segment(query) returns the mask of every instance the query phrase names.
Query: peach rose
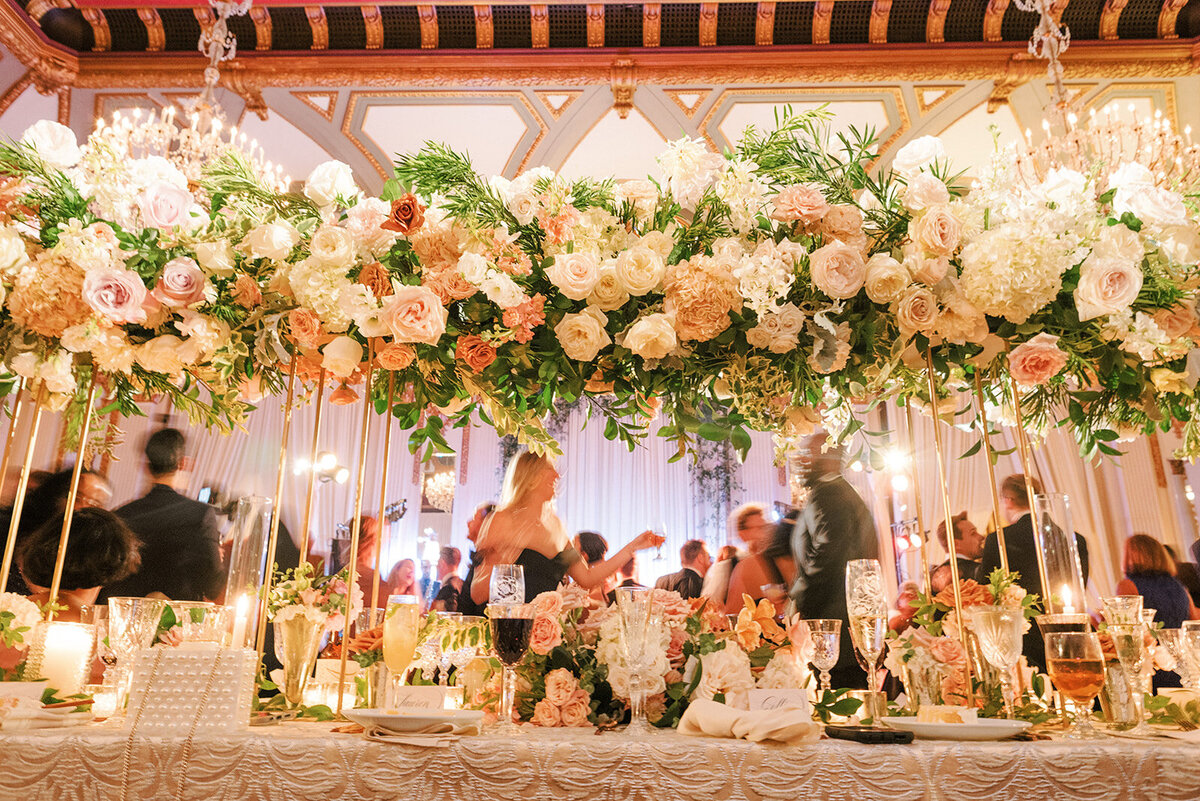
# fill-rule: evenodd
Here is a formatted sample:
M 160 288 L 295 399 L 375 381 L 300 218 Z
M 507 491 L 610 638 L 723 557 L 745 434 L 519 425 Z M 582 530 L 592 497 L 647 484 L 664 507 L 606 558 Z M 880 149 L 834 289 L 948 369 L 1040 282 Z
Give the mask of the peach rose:
M 943 702 L 953 704 L 965 701 L 967 690 L 966 680 L 962 670 L 955 669 L 949 671 L 942 679 L 940 688 Z
M 343 379 L 348 378 L 359 366 L 363 359 L 363 347 L 356 340 L 348 336 L 339 336 L 324 346 L 322 352 L 323 356 L 322 365 L 332 376 Z
M 814 251 L 810 256 L 810 270 L 813 284 L 832 299 L 847 299 L 855 296 L 864 284 L 866 276 L 866 265 L 861 253 L 843 242 L 834 241 Z
M 931 290 L 922 286 L 913 286 L 905 293 L 898 303 L 896 309 L 896 319 L 901 331 L 907 335 L 917 332 L 932 332 L 936 325 L 938 316 L 938 307 L 936 299 Z
M 259 305 L 262 301 L 261 289 L 253 278 L 246 274 L 239 274 L 231 293 L 234 302 L 246 309 L 252 309 Z
M 599 279 L 599 266 L 595 257 L 588 253 L 576 252 L 556 255 L 553 263 L 546 271 L 546 277 L 567 297 L 573 300 L 584 300 L 590 295 Z
M 947 256 L 953 252 L 958 245 L 961 234 L 961 223 L 951 212 L 947 204 L 939 204 L 931 207 L 911 224 L 910 233 L 914 242 L 924 251 L 938 255 Z
M 917 252 L 912 252 L 906 255 L 903 263 L 914 280 L 921 282 L 929 286 L 937 285 L 945 276 L 950 266 L 948 257 Z
M 313 348 L 319 347 L 322 342 L 324 332 L 319 317 L 312 311 L 303 307 L 289 311 L 288 320 L 293 338 L 304 347 Z
M 140 323 L 146 321 L 146 313 L 143 306 L 147 293 L 141 277 L 135 271 L 119 268 L 109 268 L 93 271 L 87 274 L 83 281 L 82 296 L 86 303 L 98 314 L 115 323 Z
M 1196 314 L 1193 308 L 1181 303 L 1169 308 L 1159 309 L 1154 314 L 1154 321 L 1169 339 L 1174 339 L 1191 335 L 1197 324 Z
M 416 342 L 435 345 L 445 331 L 448 314 L 438 295 L 426 287 L 405 285 L 384 301 L 382 317 L 397 342 Z
M 800 221 L 807 225 L 817 222 L 824 217 L 830 208 L 819 185 L 812 183 L 803 183 L 784 186 L 773 200 L 774 209 L 771 214 L 771 219 L 783 222 Z
M 984 605 L 989 606 L 995 603 L 989 587 L 978 584 L 974 579 L 966 579 L 959 582 L 959 592 L 962 602 L 962 608 L 968 608 L 973 606 Z M 948 586 L 938 593 L 934 600 L 951 608 L 955 608 L 954 590 L 952 586 Z
M 542 616 L 558 617 L 562 613 L 564 602 L 562 595 L 556 591 L 547 591 L 539 594 L 531 602 L 535 615 Z
M 565 705 L 579 688 L 578 680 L 568 669 L 560 668 L 547 673 L 545 680 L 545 696 L 546 700 L 558 707 Z
M 562 726 L 579 727 L 589 725 L 588 716 L 590 712 L 590 697 L 587 692 L 578 688 L 567 703 L 562 706 L 561 711 Z
M 382 228 L 398 232 L 406 235 L 420 228 L 424 221 L 424 215 L 425 209 L 411 192 L 393 201 L 388 219 L 382 224 Z
M 535 705 L 534 711 L 531 721 L 534 725 L 545 727 L 557 727 L 562 725 L 561 713 L 559 707 L 551 702 L 547 699 L 543 699 Z
M 562 643 L 562 632 L 560 624 L 554 619 L 548 616 L 537 616 L 534 621 L 530 638 L 529 648 L 534 653 L 543 656 Z
M 377 366 L 381 369 L 391 371 L 401 371 L 411 365 L 415 357 L 415 350 L 409 345 L 394 343 L 389 343 L 379 350 L 376 355 Z
M 334 405 L 343 406 L 352 405 L 358 401 L 359 397 L 356 391 L 343 383 L 329 395 L 329 402 Z
M 470 372 L 479 373 L 496 360 L 497 350 L 494 343 L 484 340 L 477 335 L 469 334 L 460 337 L 456 343 L 455 358 L 465 363 Z
M 1019 383 L 1028 386 L 1044 384 L 1063 369 L 1067 362 L 1067 355 L 1058 345 L 1059 337 L 1043 332 L 1013 349 L 1008 355 L 1010 375 Z
M 153 292 L 154 297 L 164 305 L 172 307 L 185 307 L 196 303 L 204 298 L 205 282 L 204 275 L 195 261 L 187 257 L 178 257 L 166 263 Z
M 370 289 L 377 300 L 382 299 L 394 293 L 389 272 L 380 262 L 374 262 L 363 266 L 358 278 L 358 283 Z
M 857 244 L 863 237 L 863 216 L 860 210 L 855 206 L 846 204 L 832 205 L 815 229 L 826 238 L 838 239 L 844 242 Z
M 960 641 L 954 638 L 946 637 L 935 638 L 930 648 L 930 652 L 934 659 L 945 664 L 957 664 L 963 662 L 965 653 Z
M 1096 317 L 1124 312 L 1137 297 L 1142 287 L 1144 276 L 1139 264 L 1131 260 L 1102 258 L 1093 253 L 1086 258 L 1081 266 L 1079 282 L 1073 293 L 1080 321 L 1085 321 Z
M 599 351 L 611 343 L 611 339 L 604 327 L 607 321 L 603 312 L 593 306 L 589 306 L 581 313 L 566 313 L 553 330 L 565 354 L 572 359 L 586 362 L 595 359 Z

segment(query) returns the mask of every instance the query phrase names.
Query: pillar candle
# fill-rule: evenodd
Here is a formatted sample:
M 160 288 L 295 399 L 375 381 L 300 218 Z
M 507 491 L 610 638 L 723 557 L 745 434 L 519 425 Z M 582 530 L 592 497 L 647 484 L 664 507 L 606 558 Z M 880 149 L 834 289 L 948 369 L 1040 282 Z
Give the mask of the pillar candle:
M 40 677 L 46 679 L 48 686 L 57 690 L 60 697 L 78 693 L 87 679 L 86 673 L 90 665 L 94 635 L 93 626 L 88 624 L 55 621 L 49 624 L 46 632 L 44 652 L 40 669 Z

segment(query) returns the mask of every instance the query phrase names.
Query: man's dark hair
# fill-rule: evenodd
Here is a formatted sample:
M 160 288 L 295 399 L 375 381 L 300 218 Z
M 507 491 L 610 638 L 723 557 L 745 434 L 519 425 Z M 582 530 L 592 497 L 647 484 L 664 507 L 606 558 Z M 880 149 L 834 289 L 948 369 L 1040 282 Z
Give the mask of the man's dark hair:
M 693 539 L 686 542 L 681 548 L 680 552 L 681 562 L 686 563 L 693 563 L 706 549 L 706 543 L 702 540 Z
M 83 508 L 74 512 L 71 525 L 60 586 L 67 591 L 108 585 L 127 577 L 140 567 L 139 541 L 123 521 L 112 512 L 97 508 Z M 60 513 L 43 525 L 25 541 L 18 556 L 18 563 L 27 583 L 48 588 L 52 581 L 63 520 Z
M 439 556 L 440 560 L 452 568 L 457 569 L 461 562 L 462 556 L 461 550 L 452 546 L 445 546 L 440 549 Z
M 172 428 L 163 428 L 151 435 L 147 440 L 144 451 L 150 473 L 155 477 L 168 475 L 176 472 L 180 469 L 185 453 L 186 440 L 182 432 Z
M 609 546 L 604 537 L 597 532 L 588 530 L 578 532 L 579 549 L 587 565 L 592 565 L 603 560 Z

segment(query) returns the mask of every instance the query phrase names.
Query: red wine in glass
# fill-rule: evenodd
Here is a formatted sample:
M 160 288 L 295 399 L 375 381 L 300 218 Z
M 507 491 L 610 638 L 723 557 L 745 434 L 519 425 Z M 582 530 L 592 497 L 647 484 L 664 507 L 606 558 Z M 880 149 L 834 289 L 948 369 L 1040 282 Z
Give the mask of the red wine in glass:
M 498 658 L 506 665 L 511 667 L 519 663 L 528 647 L 532 629 L 533 619 L 529 618 L 492 618 L 490 622 L 492 627 L 494 646 Z

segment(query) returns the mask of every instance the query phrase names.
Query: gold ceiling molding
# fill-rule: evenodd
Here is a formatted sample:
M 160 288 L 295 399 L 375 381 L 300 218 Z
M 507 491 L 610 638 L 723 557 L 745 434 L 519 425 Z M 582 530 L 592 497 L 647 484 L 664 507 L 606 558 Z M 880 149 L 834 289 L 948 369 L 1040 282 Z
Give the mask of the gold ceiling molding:
M 157 10 L 152 8 L 139 8 L 137 12 L 139 18 L 145 26 L 148 38 L 147 51 L 154 52 L 162 52 L 165 48 L 166 38 L 162 20 Z
M 1176 24 L 1179 13 L 1186 4 L 1188 0 L 1164 0 L 1158 21 L 1157 34 L 1160 39 L 1177 39 Z
M 614 101 L 613 105 L 621 119 L 626 119 L 633 107 L 633 100 L 636 89 L 638 74 L 637 65 L 632 59 L 624 58 L 619 58 L 612 63 L 610 74 L 610 87 Z
M 338 94 L 333 92 L 292 91 L 291 94 L 331 123 L 334 119 Z
M 888 26 L 893 0 L 873 0 L 869 22 L 868 41 L 873 44 L 883 44 L 887 42 Z
M 678 89 L 663 90 L 666 95 L 679 107 L 688 118 L 692 118 L 710 94 L 711 90 L 707 88 L 685 89 Z M 695 97 L 690 103 L 685 98 L 691 96 Z
M 85 7 L 80 10 L 84 18 L 92 29 L 94 46 L 93 50 L 101 52 L 111 49 L 111 32 L 103 10 L 91 7 Z
M 1018 53 L 1011 56 L 1003 75 L 995 78 L 993 89 L 987 100 L 987 110 L 990 114 L 1002 105 L 1007 104 L 1011 95 L 1014 91 L 1039 75 L 1045 74 L 1045 68 L 1043 62 L 1027 53 Z
M 547 4 L 535 4 L 530 6 L 531 22 L 531 47 L 539 49 L 549 47 L 549 29 L 548 8 Z
M 699 18 L 699 46 L 704 47 L 714 47 L 717 43 L 718 8 L 718 2 L 707 2 L 700 5 Z
M 932 85 L 922 85 L 914 87 L 914 92 L 916 96 L 919 115 L 925 115 L 963 88 L 961 85 L 951 84 L 936 84 Z M 940 93 L 930 101 L 926 99 L 926 92 L 931 93 L 935 92 Z
M 488 5 L 474 5 L 473 9 L 475 19 L 476 45 L 477 49 L 491 49 L 494 44 L 494 27 L 492 7 Z
M 1149 99 L 1154 106 L 1158 107 L 1157 98 L 1161 97 L 1162 101 L 1161 109 L 1173 128 L 1179 129 L 1176 89 L 1174 82 L 1138 82 L 1136 83 L 1121 83 L 1108 85 L 1089 100 L 1088 107 L 1100 112 L 1110 102 L 1145 98 Z
M 377 50 L 383 47 L 385 37 L 381 9 L 377 6 L 369 6 L 365 5 L 361 7 L 365 30 L 365 47 L 369 50 Z
M 661 3 L 644 3 L 643 8 L 643 47 L 650 48 L 656 48 L 660 46 L 661 42 Z
M 37 91 L 45 95 L 53 94 L 61 86 L 74 84 L 78 76 L 79 62 L 77 54 L 51 41 L 37 27 L 29 25 L 24 12 L 12 2 L 0 2 L 0 41 L 28 70 L 28 74 Z
M 773 34 L 776 6 L 775 2 L 759 2 L 757 7 L 756 20 L 756 46 L 770 46 L 773 42 Z
M 33 82 L 31 71 L 27 70 L 19 79 L 10 86 L 0 97 L 0 115 L 3 115 L 16 100 Z
M 120 108 L 147 107 L 158 110 L 163 107 L 161 103 L 147 93 L 98 92 L 95 96 L 93 102 L 93 122 L 100 119 L 109 117 L 112 112 Z M 137 101 L 123 103 L 117 101 Z
M 65 86 L 58 89 L 57 121 L 62 125 L 69 126 L 70 122 L 71 100 L 72 91 L 70 87 Z
M 983 40 L 989 42 L 997 42 L 1002 40 L 1002 24 L 1005 13 L 1009 5 L 1009 0 L 989 0 L 985 12 L 983 24 Z
M 813 9 L 813 17 L 811 25 L 811 36 L 813 44 L 828 44 L 830 40 L 834 0 L 817 0 Z
M 49 11 L 55 8 L 62 9 L 71 7 L 69 0 L 31 0 L 25 10 L 28 15 L 36 22 L 40 22 L 41 18 Z
M 1106 0 L 1101 15 L 1099 25 L 1099 38 L 1105 40 L 1116 40 L 1120 15 L 1127 5 L 1129 0 Z
M 436 49 L 438 45 L 439 31 L 437 13 L 434 5 L 421 4 L 416 6 L 418 14 L 422 49 Z
M 944 43 L 944 28 L 952 0 L 930 0 L 929 10 L 926 19 L 926 41 L 930 43 Z
M 558 120 L 569 107 L 583 94 L 583 90 L 546 90 L 533 92 L 545 106 L 554 120 Z M 555 106 L 554 98 L 564 98 Z
M 327 50 L 329 45 L 329 30 L 327 18 L 323 6 L 305 6 L 304 10 L 312 33 L 312 42 L 309 49 L 316 50 Z
M 249 13 L 255 28 L 256 40 L 256 51 L 269 51 L 272 45 L 273 27 L 272 20 L 268 9 L 260 6 L 252 6 Z
M 587 47 L 592 48 L 603 47 L 605 40 L 605 4 L 589 3 L 586 7 L 587 21 Z

